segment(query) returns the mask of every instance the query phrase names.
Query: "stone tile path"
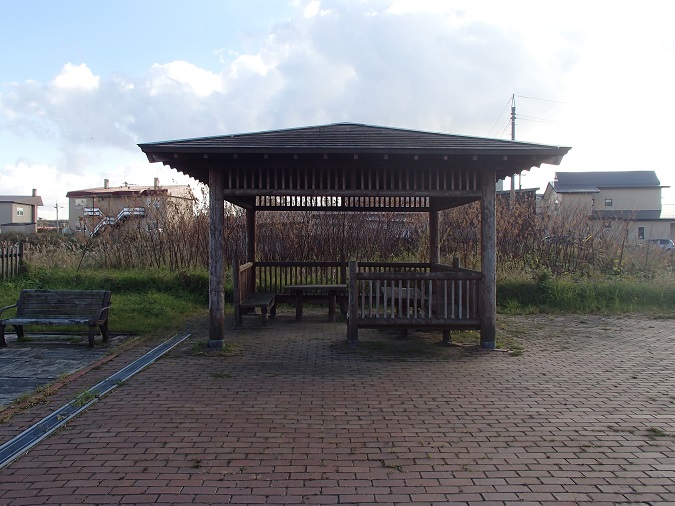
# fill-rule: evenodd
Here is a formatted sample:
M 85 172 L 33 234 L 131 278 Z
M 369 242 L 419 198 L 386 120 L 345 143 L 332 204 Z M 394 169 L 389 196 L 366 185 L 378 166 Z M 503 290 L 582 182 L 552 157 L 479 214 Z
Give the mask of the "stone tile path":
M 0 504 L 421 504 L 666 504 L 675 502 L 675 321 L 636 317 L 614 318 L 571 316 L 499 317 L 499 335 L 522 346 L 522 354 L 472 351 L 462 348 L 444 348 L 431 343 L 440 336 L 413 333 L 406 340 L 377 331 L 362 331 L 359 349 L 346 348 L 344 323 L 326 323 L 322 314 L 309 317 L 301 324 L 282 316 L 263 329 L 255 319 L 229 338 L 229 354 L 204 353 L 200 345 L 207 339 L 203 324 L 196 329 L 195 336 L 0 472 Z M 39 404 L 0 425 L 0 440 L 4 441 L 77 393 L 134 360 L 154 344 L 146 342 L 103 364 L 59 391 L 47 404 Z

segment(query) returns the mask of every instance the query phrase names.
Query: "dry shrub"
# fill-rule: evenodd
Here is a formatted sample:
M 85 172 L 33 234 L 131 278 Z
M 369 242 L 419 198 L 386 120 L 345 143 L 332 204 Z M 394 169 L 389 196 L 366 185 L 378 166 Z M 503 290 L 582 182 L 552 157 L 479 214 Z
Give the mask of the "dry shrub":
M 618 221 L 608 228 L 599 220 L 589 220 L 585 211 L 572 209 L 563 213 L 535 212 L 535 199 L 520 194 L 513 202 L 499 196 L 496 211 L 497 235 L 497 264 L 501 274 L 508 277 L 521 273 L 527 274 L 545 271 L 555 275 L 562 274 L 586 275 L 624 272 L 649 276 L 672 268 L 673 256 L 660 251 L 657 246 L 640 246 L 627 243 L 629 221 Z M 257 213 L 256 258 L 261 261 L 334 261 L 339 260 L 428 261 L 428 213 L 401 213 L 278 211 Z M 129 218 L 123 225 L 106 227 L 95 239 L 86 236 L 68 237 L 46 234 L 24 238 L 26 255 L 30 264 L 39 267 L 128 268 L 160 268 L 174 271 L 208 267 L 209 250 L 209 217 L 207 208 L 176 205 L 161 216 L 154 216 L 151 211 L 143 220 Z M 481 215 L 479 202 L 440 212 L 441 256 L 447 264 L 456 256 L 466 268 L 480 270 Z M 233 259 L 245 259 L 245 211 L 227 204 L 225 208 L 225 266 L 231 266 Z M 155 227 L 148 230 L 148 223 L 162 224 Z
M 316 212 L 300 211 L 302 212 L 268 212 L 260 213 L 257 223 L 257 256 L 260 261 L 301 261 L 390 260 L 417 257 L 421 237 L 426 233 L 426 220 L 418 213 Z

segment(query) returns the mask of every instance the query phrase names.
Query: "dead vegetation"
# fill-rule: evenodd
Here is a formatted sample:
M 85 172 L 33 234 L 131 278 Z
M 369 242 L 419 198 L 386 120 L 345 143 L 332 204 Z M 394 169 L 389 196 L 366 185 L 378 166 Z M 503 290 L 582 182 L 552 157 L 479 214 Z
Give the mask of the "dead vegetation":
M 548 272 L 553 275 L 570 274 L 578 276 L 627 273 L 651 275 L 672 269 L 672 255 L 660 251 L 657 246 L 633 245 L 627 240 L 629 221 L 617 221 L 610 226 L 598 220 L 589 220 L 581 210 L 557 214 L 535 211 L 534 199 L 520 198 L 513 202 L 501 197 L 497 202 L 497 262 L 500 275 Z M 337 260 L 428 261 L 428 218 L 426 213 L 303 212 L 260 212 L 257 216 L 257 259 L 261 261 L 333 261 Z M 106 227 L 98 236 L 91 238 L 84 234 L 62 236 L 46 233 L 24 238 L 27 263 L 35 267 L 100 268 L 159 268 L 173 271 L 206 268 L 208 264 L 208 210 L 202 204 L 191 208 L 177 206 L 162 217 L 161 225 L 149 230 L 146 221 L 132 219 L 119 226 Z M 441 256 L 447 264 L 456 256 L 466 268 L 480 269 L 480 206 L 476 203 L 440 212 Z M 231 265 L 233 258 L 245 258 L 245 213 L 239 208 L 225 207 L 225 266 Z

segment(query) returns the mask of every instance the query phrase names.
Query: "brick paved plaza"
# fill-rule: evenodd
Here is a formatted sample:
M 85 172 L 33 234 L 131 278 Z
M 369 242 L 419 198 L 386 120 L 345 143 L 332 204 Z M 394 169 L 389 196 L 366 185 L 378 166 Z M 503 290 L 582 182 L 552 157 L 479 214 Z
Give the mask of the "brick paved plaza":
M 642 317 L 554 316 L 499 317 L 499 335 L 522 348 L 522 355 L 433 345 L 439 335 L 412 333 L 407 339 L 377 331 L 362 331 L 359 349 L 347 349 L 344 323 L 326 323 L 322 312 L 299 324 L 284 315 L 263 328 L 257 319 L 247 318 L 244 328 L 231 336 L 232 354 L 202 354 L 200 345 L 207 337 L 203 324 L 194 326 L 195 335 L 0 472 L 0 505 L 49 504 L 484 504 L 675 503 L 675 321 Z M 37 404 L 0 425 L 0 440 L 5 441 L 152 348 L 157 343 L 144 343 L 102 364 L 58 391 L 47 404 Z

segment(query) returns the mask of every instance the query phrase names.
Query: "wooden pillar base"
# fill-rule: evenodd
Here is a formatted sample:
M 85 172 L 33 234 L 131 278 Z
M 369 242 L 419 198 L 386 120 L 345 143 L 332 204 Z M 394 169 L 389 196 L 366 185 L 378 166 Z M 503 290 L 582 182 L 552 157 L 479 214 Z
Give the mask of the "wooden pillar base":
M 492 350 L 496 349 L 496 341 L 481 341 L 481 348 L 483 349 L 487 349 Z
M 224 341 L 223 339 L 209 339 L 208 344 L 208 348 L 210 349 L 214 349 L 218 350 L 223 349 L 223 345 Z

